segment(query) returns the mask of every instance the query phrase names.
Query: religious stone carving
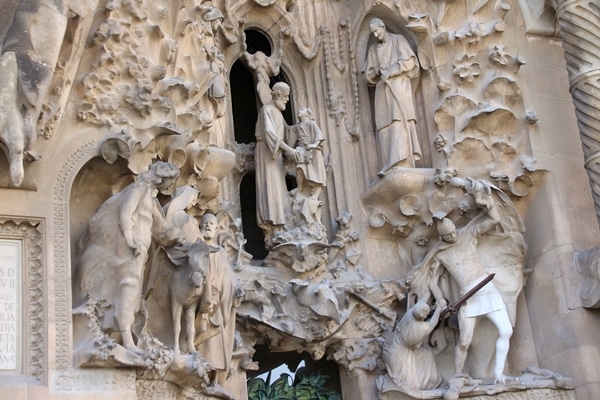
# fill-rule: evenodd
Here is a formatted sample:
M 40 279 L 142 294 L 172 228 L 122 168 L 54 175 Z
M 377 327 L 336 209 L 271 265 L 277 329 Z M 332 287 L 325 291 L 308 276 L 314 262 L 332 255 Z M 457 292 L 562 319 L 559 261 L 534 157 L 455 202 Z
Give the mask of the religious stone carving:
M 383 346 L 382 355 L 386 366 L 387 376 L 407 394 L 414 394 L 417 398 L 417 392 L 436 388 L 441 385 L 443 380 L 435 362 L 433 349 L 429 348 L 425 342 L 428 337 L 435 328 L 438 322 L 441 310 L 441 305 L 437 305 L 433 314 L 429 319 L 430 307 L 426 302 L 420 301 L 409 309 L 395 327 Z
M 243 293 L 236 289 L 236 284 L 233 272 L 230 267 L 226 250 L 219 246 L 209 256 L 209 266 L 207 272 L 206 281 L 208 297 L 205 306 L 209 310 L 199 317 L 200 333 L 195 339 L 198 349 L 207 360 L 214 375 L 211 379 L 212 386 L 206 389 L 212 394 L 221 393 L 229 374 L 235 335 L 235 307 Z M 216 245 L 216 238 L 218 223 L 215 215 L 208 213 L 202 216 L 201 227 L 202 238 L 210 245 Z
M 434 115 L 434 120 L 439 130 L 433 145 L 441 157 L 433 157 L 435 167 L 469 170 L 469 174 L 478 178 L 491 180 L 506 192 L 521 197 L 527 195 L 532 189 L 535 164 L 528 137 L 536 118 L 530 118 L 532 112 L 525 110 L 521 93 L 521 84 L 516 75 L 526 61 L 522 55 L 510 53 L 500 40 L 500 35 L 505 31 L 505 19 L 511 5 L 503 2 L 480 2 L 472 4 L 448 2 L 440 2 L 437 6 L 436 17 L 429 18 L 429 11 L 406 10 L 408 21 L 407 29 L 413 32 L 417 40 L 418 57 L 422 67 L 431 74 L 421 81 L 429 80 L 438 90 L 439 105 Z M 463 16 L 464 22 L 454 19 L 459 15 Z M 432 68 L 435 64 L 444 68 Z M 471 156 L 476 153 L 477 161 Z M 477 89 L 483 85 L 483 92 Z
M 80 307 L 90 300 L 99 303 L 107 301 L 109 309 L 101 320 L 102 330 L 106 332 L 117 331 L 121 333 L 121 344 L 130 352 L 137 355 L 144 353 L 134 342 L 132 331 L 136 314 L 140 309 L 144 270 L 152 237 L 168 245 L 179 239 L 180 231 L 175 229 L 165 230 L 166 224 L 154 199 L 155 191 L 164 191 L 172 187 L 179 175 L 179 169 L 173 164 L 158 162 L 151 165 L 148 171 L 140 175 L 139 180 L 105 202 L 90 222 L 88 229 L 80 244 L 82 251 L 77 267 L 78 279 L 74 301 L 75 307 Z M 115 284 L 105 285 L 106 280 Z
M 185 186 L 179 187 L 164 208 L 164 214 L 158 207 L 156 192 L 168 190 L 179 177 L 179 169 L 172 163 L 156 162 L 133 183 L 105 202 L 91 221 L 85 236 L 81 241 L 82 251 L 76 270 L 75 324 L 77 335 L 77 359 L 80 366 L 137 366 L 139 379 L 169 381 L 183 389 L 192 388 L 209 396 L 228 399 L 234 398 L 223 386 L 230 370 L 235 332 L 235 296 L 241 297 L 241 292 L 235 292 L 233 275 L 224 249 L 216 245 L 216 216 L 204 214 L 201 229 L 189 211 L 199 201 L 198 190 Z M 164 317 L 169 314 L 173 323 L 165 325 Z M 143 272 L 147 263 L 150 269 L 148 273 Z M 180 351 L 180 342 L 185 344 Z
M 298 112 L 298 118 L 300 122 L 291 128 L 290 137 L 290 142 L 296 142 L 295 149 L 298 155 L 298 160 L 295 167 L 296 171 L 296 180 L 298 186 L 296 196 L 318 200 L 322 190 L 326 185 L 326 175 L 325 166 L 323 158 L 323 144 L 325 137 L 318 126 L 314 121 L 313 111 L 307 107 L 301 107 Z M 321 219 L 316 218 L 315 223 Z
M 280 72 L 282 58 L 281 54 L 275 53 L 270 56 L 266 56 L 263 52 L 259 51 L 252 53 L 245 51 L 243 57 L 246 65 L 253 73 L 255 80 L 257 95 L 262 105 L 268 104 L 272 102 L 272 98 L 270 86 L 270 78 L 277 76 Z M 280 52 L 283 45 L 283 34 L 280 35 L 279 45 L 276 49 L 277 52 Z
M 522 236 L 523 224 L 509 199 L 498 188 L 486 181 L 458 177 L 455 171 L 440 171 L 423 181 L 416 180 L 410 185 L 404 185 L 404 191 L 391 194 L 403 198 L 410 197 L 405 190 L 433 191 L 427 201 L 420 196 L 399 206 L 403 222 L 387 210 L 381 216 L 403 236 L 415 239 L 416 246 L 409 246 L 408 256 L 416 264 L 409 272 L 404 280 L 409 289 L 407 296 L 409 308 L 395 329 L 388 328 L 387 344 L 382 354 L 387 366 L 387 374 L 381 376 L 378 385 L 381 399 L 402 399 L 401 393 L 417 398 L 434 398 L 455 399 L 465 392 L 486 391 L 492 382 L 495 391 L 510 391 L 541 387 L 565 387 L 553 380 L 530 375 L 527 371 L 517 378 L 504 376 L 504 366 L 509 347 L 509 341 L 516 318 L 516 299 L 523 286 L 523 261 L 525 249 Z M 439 309 L 456 300 L 490 273 L 496 273 L 496 278 L 481 289 L 458 310 L 459 339 L 456 343 L 454 362 L 454 375 L 441 369 L 441 360 L 447 352 L 442 351 L 451 344 L 442 331 L 433 331 L 439 316 Z M 477 316 L 487 316 L 499 334 L 484 344 L 496 350 L 491 362 L 489 354 L 477 362 L 475 355 L 467 351 L 474 335 L 480 339 L 489 335 L 490 325 L 485 328 L 473 328 Z M 416 220 L 437 221 L 438 241 L 423 239 L 423 232 Z M 395 364 L 391 352 L 401 349 L 409 355 L 402 359 L 411 359 L 417 352 L 423 360 L 415 364 Z M 394 178 L 405 180 L 406 174 L 399 170 L 390 173 L 373 185 L 373 190 L 378 190 L 380 181 L 397 182 Z M 429 316 L 422 310 L 435 298 L 436 312 Z M 463 373 L 466 357 L 471 358 L 469 375 Z M 435 377 L 438 372 L 450 377 L 444 382 Z M 422 322 L 421 336 L 417 335 L 417 323 L 414 318 Z M 489 372 L 486 366 L 492 364 L 495 370 Z M 427 179 L 432 179 L 433 187 L 426 184 Z M 442 190 L 444 194 L 436 195 L 435 190 Z M 433 376 L 433 381 L 427 381 L 426 376 Z
M 153 335 L 168 346 L 172 343 L 175 358 L 179 355 L 180 341 L 184 344 L 182 352 L 184 358 L 191 356 L 201 358 L 206 366 L 207 386 L 202 388 L 203 395 L 229 399 L 235 398 L 230 392 L 224 389 L 232 364 L 235 330 L 235 307 L 243 293 L 234 287 L 235 281 L 225 250 L 217 244 L 217 220 L 214 214 L 206 213 L 202 216 L 201 230 L 196 219 L 190 215 L 192 207 L 197 200 L 197 190 L 187 187 L 180 187 L 175 192 L 170 202 L 165 205 L 167 222 L 181 229 L 187 243 L 183 246 L 159 248 L 153 255 L 146 293 L 146 302 L 149 328 Z M 169 324 L 163 317 L 168 312 L 172 312 L 173 324 Z M 185 333 L 180 336 L 178 327 L 181 323 L 185 324 Z M 185 308 L 185 316 L 180 312 Z M 180 387 L 182 382 L 175 381 Z
M 349 266 L 357 266 L 361 253 L 357 242 L 359 238 L 358 232 L 350 229 L 350 225 L 352 216 L 349 212 L 344 211 L 335 219 L 338 224 L 338 229 L 334 238 L 333 242 L 330 243 L 329 258 L 329 270 L 337 277 L 349 268 Z
M 174 352 L 176 356 L 180 354 L 180 348 L 179 341 L 182 323 L 182 313 L 183 311 L 183 324 L 185 328 L 185 353 L 192 353 L 196 351 L 194 341 L 196 337 L 195 322 L 196 314 L 202 299 L 212 297 L 211 286 L 206 284 L 206 278 L 208 274 L 210 248 L 204 243 L 199 241 L 182 250 L 185 256 L 183 260 L 170 256 L 172 262 L 180 267 L 171 277 L 169 288 L 173 324 Z M 199 311 L 212 312 L 212 305 L 209 301 L 203 300 L 206 309 Z
M 485 268 L 479 260 L 477 253 L 478 241 L 499 222 L 499 214 L 492 206 L 487 211 L 488 218 L 479 221 L 475 219 L 461 229 L 457 230 L 451 220 L 445 218 L 437 223 L 437 230 L 443 241 L 429 252 L 420 268 L 428 269 L 433 276 L 429 284 L 429 288 L 435 297 L 439 307 L 444 307 L 447 303 L 439 286 L 440 266 L 444 267 L 453 279 L 457 282 L 460 295 L 464 295 L 486 276 Z M 462 374 L 464 365 L 474 332 L 476 321 L 475 317 L 484 316 L 491 320 L 498 330 L 499 336 L 496 342 L 496 355 L 494 371 L 495 382 L 505 383 L 504 370 L 505 363 L 509 348 L 509 343 L 512 332 L 512 325 L 501 294 L 491 282 L 480 290 L 459 309 L 458 318 L 460 329 L 460 339 L 456 347 L 455 364 L 455 374 Z
M 416 117 L 412 93 L 411 80 L 417 77 L 419 73 L 419 63 L 410 45 L 404 36 L 387 32 L 384 23 L 377 18 L 370 21 L 370 30 L 379 42 L 370 48 L 363 70 L 368 83 L 375 86 L 374 117 L 376 124 L 381 166 L 379 174 L 383 175 L 390 169 L 394 167 L 415 167 L 415 161 L 422 157 L 416 130 Z
M 327 105 L 330 111 L 330 115 L 334 118 L 337 126 L 345 126 L 346 131 L 350 134 L 353 140 L 359 140 L 360 136 L 358 131 L 360 100 L 358 94 L 358 86 L 357 67 L 354 62 L 348 62 L 346 58 L 346 53 L 349 60 L 355 60 L 355 50 L 352 45 L 351 40 L 353 33 L 352 27 L 348 19 L 344 19 L 339 23 L 339 27 L 333 30 L 325 26 L 321 26 L 320 30 L 325 40 L 323 48 L 327 85 Z M 336 86 L 338 73 L 341 79 L 350 79 L 351 83 L 352 99 L 349 105 L 346 104 L 345 96 L 339 93 L 340 88 Z M 336 50 L 336 37 L 340 39 Z
M 73 13 L 82 18 L 86 16 L 94 4 L 94 0 L 78 1 L 60 1 L 52 0 L 41 3 L 27 0 L 18 3 L 11 26 L 7 30 L 5 36 L 1 37 L 0 82 L 2 101 L 0 107 L 0 139 L 10 166 L 10 183 L 16 187 L 20 187 L 25 177 L 24 160 L 37 161 L 40 157 L 34 150 L 37 137 L 44 131 L 43 127 L 38 127 L 38 120 L 44 111 L 48 114 L 53 114 L 52 110 L 44 110 L 55 72 L 64 68 L 57 64 L 62 55 L 61 48 L 69 27 L 69 15 Z M 52 115 L 48 115 L 40 120 L 45 123 Z M 51 89 L 59 92 L 63 87 L 56 86 Z
M 283 17 L 289 22 L 289 26 L 282 32 L 287 36 L 291 36 L 293 42 L 301 55 L 308 60 L 312 60 L 317 56 L 322 39 L 322 28 L 317 34 L 317 27 L 311 22 L 311 16 L 315 11 L 314 5 L 298 3 L 289 3 L 286 7 L 287 11 Z
M 285 181 L 285 174 L 282 156 L 283 152 L 294 159 L 298 158 L 296 151 L 285 142 L 285 131 L 287 126 L 281 113 L 285 108 L 289 98 L 290 87 L 284 83 L 277 83 L 272 90 L 272 103 L 263 105 L 259 113 L 255 132 L 257 142 L 255 152 L 256 174 L 257 212 L 257 224 L 265 231 L 265 242 L 268 249 L 272 247 L 278 234 L 283 232 L 290 216 L 288 193 Z
M 506 2 L 399 1 L 349 2 L 142 0 L 111 0 L 100 2 L 83 35 L 86 46 L 72 64 L 74 83 L 63 136 L 66 144 L 77 127 L 89 142 L 59 173 L 55 194 L 54 224 L 58 353 L 55 360 L 58 391 L 85 391 L 84 380 L 95 373 L 69 374 L 69 318 L 58 310 L 69 297 L 65 237 L 71 204 L 64 202 L 72 169 L 97 148 L 112 172 L 139 175 L 137 181 L 104 202 L 109 189 L 85 207 L 88 217 L 100 206 L 73 255 L 73 339 L 75 367 L 128 368 L 126 388 L 136 387 L 138 398 L 243 398 L 244 371 L 259 368 L 252 358 L 255 343 L 266 344 L 273 351 L 305 351 L 315 360 L 329 357 L 347 371 L 367 378 L 373 395 L 377 374 L 381 398 L 450 398 L 515 390 L 571 387 L 572 382 L 553 372 L 530 367 L 516 382 L 503 376 L 508 342 L 516 317 L 516 300 L 524 284 L 522 222 L 509 196 L 525 197 L 531 188 L 535 161 L 528 135 L 538 117 L 525 108 L 517 74 L 526 61 L 500 39 L 510 7 Z M 239 58 L 254 76 L 260 109 L 255 146 L 235 144 L 228 100 L 227 68 Z M 228 176 L 237 161 L 237 178 L 256 167 L 259 226 L 266 231 L 267 259 L 255 260 L 244 250 L 245 238 L 238 198 L 240 183 Z M 494 281 L 460 308 L 458 342 L 450 324 L 434 330 L 445 302 L 452 302 L 486 273 L 496 273 Z M 241 41 L 244 29 L 258 29 L 276 46 L 272 56 L 247 52 Z M 0 90 L 16 99 L 19 58 L 4 48 L 0 68 L 11 70 Z M 1 130 L 9 154 L 26 152 L 29 145 L 11 130 Z M 282 114 L 290 97 L 296 105 L 298 123 L 287 127 Z M 19 115 L 18 102 L 10 101 L 0 107 L 0 117 Z M 40 124 L 59 114 L 63 103 L 41 111 Z M 77 25 L 87 3 L 76 4 L 69 16 Z M 62 74 L 63 64 L 48 56 L 46 70 Z M 19 186 L 23 166 L 16 163 L 11 176 L 13 186 Z M 489 316 L 497 326 L 471 324 L 478 316 Z M 281 82 L 269 88 L 270 79 L 281 73 L 294 89 Z M 479 338 L 482 355 L 468 346 L 470 337 Z M 297 188 L 288 192 L 285 173 L 296 178 Z M 43 358 L 31 367 L 35 376 L 42 376 Z M 87 222 L 73 211 L 72 229 Z M 453 345 L 457 345 L 456 372 L 450 369 Z M 30 351 L 29 358 L 42 354 L 43 341 Z M 422 153 L 430 168 L 414 168 Z M 369 86 L 374 87 L 374 110 L 369 109 Z M 115 191 L 130 175 L 109 184 Z M 59 26 L 59 36 L 76 41 Z M 378 170 L 381 177 L 365 188 Z M 495 372 L 485 368 L 494 358 Z M 39 96 L 49 85 L 42 81 Z M 33 3 L 22 0 L 21 9 Z M 34 339 L 42 328 L 32 329 Z M 437 346 L 426 340 L 432 334 Z

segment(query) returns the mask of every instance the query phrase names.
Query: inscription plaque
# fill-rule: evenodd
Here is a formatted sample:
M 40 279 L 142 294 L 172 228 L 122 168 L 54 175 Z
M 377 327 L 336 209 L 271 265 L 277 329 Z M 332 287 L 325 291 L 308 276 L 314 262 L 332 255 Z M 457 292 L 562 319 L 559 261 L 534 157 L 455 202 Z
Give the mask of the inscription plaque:
M 22 259 L 22 245 L 20 240 L 12 240 L 0 239 L 0 371 L 17 371 L 20 367 L 19 362 L 20 334 L 21 281 Z

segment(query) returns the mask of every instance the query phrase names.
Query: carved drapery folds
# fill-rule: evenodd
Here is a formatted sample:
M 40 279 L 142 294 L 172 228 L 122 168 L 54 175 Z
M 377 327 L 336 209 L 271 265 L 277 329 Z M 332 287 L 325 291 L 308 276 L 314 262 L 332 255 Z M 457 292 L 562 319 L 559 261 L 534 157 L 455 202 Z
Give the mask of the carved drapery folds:
M 522 221 L 507 195 L 526 196 L 532 186 L 530 175 L 535 169 L 528 134 L 537 117 L 523 108 L 518 70 L 526 62 L 517 54 L 508 53 L 500 38 L 509 6 L 499 1 L 429 3 L 431 16 L 423 12 L 408 15 L 408 28 L 417 40 L 416 53 L 408 59 L 410 79 L 420 79 L 421 99 L 433 132 L 421 132 L 436 148 L 434 168 L 387 169 L 347 212 L 342 205 L 347 199 L 333 201 L 340 172 L 328 173 L 335 164 L 325 151 L 331 143 L 345 149 L 364 147 L 366 131 L 367 87 L 359 71 L 366 54 L 357 54 L 357 38 L 371 33 L 356 31 L 355 16 L 351 15 L 325 26 L 320 11 L 347 7 L 343 2 L 290 2 L 278 1 L 231 2 L 159 1 L 106 1 L 96 15 L 72 94 L 73 125 L 102 137 L 97 154 L 116 169 L 125 164 L 137 180 L 103 204 L 74 253 L 74 350 L 76 367 L 128 367 L 136 370 L 139 397 L 144 397 L 148 387 L 171 383 L 192 398 L 202 395 L 229 398 L 227 374 L 258 368 L 252 360 L 255 342 L 267 343 L 272 351 L 308 351 L 314 359 L 329 357 L 349 371 L 362 370 L 385 376 L 390 358 L 382 356 L 382 344 L 411 321 L 396 325 L 406 314 L 399 304 L 415 302 L 406 292 L 439 307 L 441 301 L 406 273 L 396 279 L 375 279 L 370 275 L 362 241 L 372 227 L 401 248 L 398 264 L 404 274 L 439 248 L 436 223 L 448 217 L 459 229 L 488 217 L 496 222 L 475 248 L 485 260 L 486 271 L 498 274 L 494 282 L 511 323 L 515 320 L 516 300 L 524 283 Z M 283 181 L 278 192 L 266 195 L 270 206 L 279 201 L 289 208 L 282 224 L 265 218 L 270 230 L 269 254 L 263 262 L 255 261 L 244 249 L 245 239 L 236 199 L 224 198 L 222 190 L 233 167 L 243 174 L 253 168 L 255 148 L 232 143 L 227 65 L 243 54 L 241 27 L 255 27 L 242 17 L 258 15 L 256 10 L 276 15 L 270 33 L 277 33 L 276 52 L 269 59 L 261 53 L 245 55 L 247 65 L 256 72 L 257 96 L 263 107 L 279 108 L 268 84 L 281 66 L 301 60 L 307 74 L 293 81 L 302 83 L 312 76 L 324 78 L 321 89 L 295 87 L 298 106 L 298 123 L 289 128 L 282 123 L 277 137 L 271 137 L 269 161 L 287 152 L 286 168 L 295 172 L 298 188 L 288 191 Z M 199 217 L 214 214 L 215 232 L 200 226 Z M 463 288 L 450 285 L 441 289 L 453 301 Z M 482 366 L 487 360 L 477 360 L 476 378 L 493 376 Z M 455 390 L 471 390 L 474 382 L 453 382 Z M 436 378 L 419 390 L 439 389 Z M 162 175 L 156 171 L 164 163 L 173 174 Z M 362 17 L 378 14 L 378 1 Z M 548 375 L 536 387 L 553 387 Z M 59 369 L 68 369 L 69 361 L 61 355 Z M 68 344 L 67 333 L 60 332 L 57 340 Z M 452 389 L 448 387 L 428 394 L 440 396 Z M 429 355 L 416 362 L 438 363 Z M 449 347 L 438 336 L 439 352 Z M 63 270 L 58 287 L 69 280 Z M 272 121 L 266 121 L 259 129 L 268 130 Z M 348 149 L 348 164 L 356 160 Z M 500 381 L 504 371 L 494 371 Z
M 229 246 L 235 246 L 235 256 L 230 263 L 225 250 L 212 244 L 193 216 L 206 214 L 211 205 L 223 213 L 219 203 L 220 183 L 236 163 L 234 152 L 225 149 L 226 139 L 224 124 L 226 87 L 224 58 L 220 44 L 223 15 L 215 6 L 188 1 L 180 9 L 175 2 L 160 8 L 145 1 L 107 2 L 105 13 L 98 15 L 97 29 L 83 58 L 89 67 L 78 77 L 82 95 L 75 114 L 81 123 L 108 132 L 100 147 L 100 156 L 110 164 L 124 161 L 137 180 L 105 202 L 79 242 L 74 287 L 75 352 L 77 365 L 81 367 L 105 367 L 126 366 L 136 368 L 138 380 L 155 389 L 160 382 L 169 383 L 197 398 L 201 395 L 233 399 L 232 393 L 223 388 L 232 358 L 235 319 L 233 278 L 227 286 L 221 279 L 223 271 L 250 259 L 239 238 Z M 173 198 L 163 209 L 156 199 L 158 191 Z M 95 254 L 115 253 L 99 264 Z M 212 345 L 205 345 L 210 340 L 223 342 L 222 347 Z M 227 231 L 240 227 L 230 220 Z M 165 327 L 163 321 L 174 321 Z M 113 284 L 104 285 L 105 278 Z
M 517 320 L 516 303 L 526 277 L 523 268 L 525 245 L 523 239 L 524 225 L 510 198 L 527 196 L 532 189 L 535 160 L 529 139 L 530 126 L 538 120 L 534 112 L 526 110 L 521 93 L 521 81 L 517 71 L 526 63 L 521 55 L 508 52 L 502 40 L 509 3 L 481 1 L 477 2 L 437 2 L 435 7 L 423 5 L 418 11 L 403 3 L 396 4 L 408 21 L 406 28 L 414 33 L 420 67 L 424 70 L 421 83 L 429 91 L 423 93 L 426 103 L 436 105 L 429 115 L 435 124 L 429 133 L 433 146 L 432 169 L 393 168 L 371 184 L 362 197 L 370 227 L 398 239 L 399 267 L 409 270 L 403 282 L 408 289 L 407 300 L 409 307 L 401 321 L 386 328 L 386 351 L 395 353 L 384 358 L 387 370 L 377 382 L 381 398 L 395 399 L 403 393 L 416 398 L 458 398 L 461 392 L 485 391 L 486 383 L 464 377 L 465 357 L 470 358 L 468 376 L 492 379 L 498 391 L 511 391 L 539 387 L 566 387 L 559 381 L 522 374 L 519 385 L 514 385 L 514 378 L 504 376 L 504 365 L 512 329 Z M 459 331 L 453 338 L 430 326 L 430 319 L 422 315 L 420 303 L 439 309 L 457 300 L 486 275 L 496 273 L 491 283 L 463 305 L 458 315 Z M 480 339 L 494 333 L 494 339 L 473 351 L 469 350 L 473 332 Z M 443 372 L 449 379 L 441 385 L 437 378 L 437 367 L 453 365 L 455 369 Z M 492 321 L 487 327 L 474 328 L 471 321 L 477 318 Z M 485 351 L 485 346 L 496 350 L 495 357 Z M 408 361 L 400 366 L 394 361 L 399 357 Z M 459 344 L 455 353 L 445 350 Z M 420 360 L 411 367 L 409 360 Z

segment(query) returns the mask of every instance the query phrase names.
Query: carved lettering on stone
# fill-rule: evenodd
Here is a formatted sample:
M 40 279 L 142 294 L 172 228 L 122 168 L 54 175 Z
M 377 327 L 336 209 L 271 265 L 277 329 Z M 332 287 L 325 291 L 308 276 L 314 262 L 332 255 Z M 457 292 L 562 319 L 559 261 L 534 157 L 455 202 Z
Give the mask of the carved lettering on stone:
M 5 261 L 0 261 L 2 270 L 5 289 L 2 293 L 14 296 L 15 314 L 20 316 L 18 319 L 10 315 L 8 308 L 12 308 L 13 300 L 2 300 L 1 310 L 3 314 L 2 319 L 8 319 L 0 322 L 10 324 L 0 329 L 10 329 L 14 326 L 18 338 L 15 346 L 17 359 L 16 371 L 43 381 L 46 369 L 45 300 L 43 265 L 43 248 L 42 244 L 43 226 L 40 220 L 0 216 L 0 242 L 9 244 L 9 248 L 18 243 L 19 248 L 9 250 L 5 247 L 0 251 L 2 255 L 6 257 Z M 3 339 L 13 343 L 8 331 Z M 8 276 L 14 272 L 14 281 Z M 10 260 L 15 256 L 16 264 Z
M 0 370 L 5 371 L 18 371 L 20 367 L 21 343 L 20 344 L 21 330 L 21 309 L 22 309 L 20 289 L 21 285 L 22 257 L 21 242 L 18 240 L 0 240 Z
M 135 390 L 135 372 L 131 371 L 102 370 L 98 369 L 87 370 L 84 369 L 75 371 L 62 371 L 57 373 L 53 378 L 54 385 L 53 386 L 56 391 L 63 392 L 86 392 L 102 390 Z

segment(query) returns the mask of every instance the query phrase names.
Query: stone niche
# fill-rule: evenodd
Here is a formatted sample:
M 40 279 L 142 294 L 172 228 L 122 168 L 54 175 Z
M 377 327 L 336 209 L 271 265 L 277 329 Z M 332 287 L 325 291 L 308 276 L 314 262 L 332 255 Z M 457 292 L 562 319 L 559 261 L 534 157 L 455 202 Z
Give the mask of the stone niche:
M 0 386 L 13 399 L 254 399 L 262 384 L 256 377 L 283 363 L 297 368 L 296 377 L 328 374 L 332 382 L 307 388 L 331 399 L 590 399 L 596 374 L 576 364 L 577 354 L 596 354 L 598 341 L 581 333 L 600 321 L 590 308 L 597 306 L 597 248 L 574 256 L 597 243 L 593 218 L 573 111 L 556 105 L 571 105 L 559 34 L 563 31 L 569 77 L 573 86 L 594 75 L 593 69 L 576 68 L 575 37 L 590 29 L 573 29 L 580 15 L 592 27 L 597 6 L 589 2 L 527 2 L 518 0 L 411 1 L 155 0 L 5 0 L 0 23 Z M 586 166 L 595 165 L 594 132 L 583 131 Z M 268 388 L 290 399 L 292 379 Z M 588 277 L 584 305 L 577 294 L 579 272 Z M 575 103 L 581 120 L 587 104 Z

